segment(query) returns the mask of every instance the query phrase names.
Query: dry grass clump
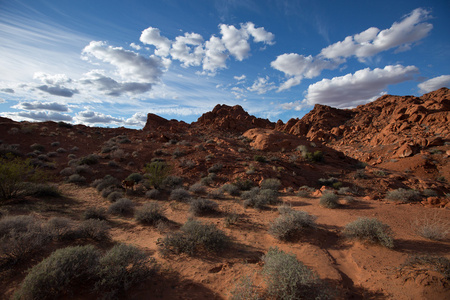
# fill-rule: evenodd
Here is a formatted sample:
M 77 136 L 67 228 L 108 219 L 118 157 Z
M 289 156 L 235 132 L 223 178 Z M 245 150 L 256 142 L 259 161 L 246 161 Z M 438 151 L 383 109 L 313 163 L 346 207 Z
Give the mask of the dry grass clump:
M 316 273 L 308 268 L 301 262 L 296 259 L 295 255 L 287 253 L 277 248 L 271 247 L 263 258 L 264 264 L 262 273 L 267 284 L 267 293 L 275 299 L 332 299 L 334 298 L 328 287 L 321 281 Z
M 288 241 L 294 238 L 303 231 L 308 228 L 312 228 L 316 227 L 315 222 L 316 217 L 311 215 L 304 211 L 297 211 L 290 209 L 286 207 L 279 208 L 281 215 L 274 220 L 271 224 L 269 229 L 269 233 L 279 240 L 284 241 Z
M 225 184 L 220 188 L 223 192 L 227 193 L 232 196 L 239 196 L 240 194 L 240 190 L 238 186 L 237 185 L 228 183 L 229 184 Z
M 195 194 L 203 194 L 207 191 L 206 190 L 205 186 L 200 183 L 196 183 L 191 186 L 190 185 L 189 191 Z
M 404 269 L 406 267 L 419 268 L 419 270 L 427 270 L 431 269 L 442 274 L 448 282 L 450 279 L 450 259 L 443 257 L 427 255 L 414 255 L 409 257 L 401 266 L 401 269 Z
M 180 202 L 187 202 L 191 197 L 190 193 L 186 190 L 182 188 L 176 188 L 178 189 L 174 189 L 170 194 L 170 199 L 173 200 Z
M 281 183 L 279 179 L 273 178 L 268 178 L 270 179 L 265 179 L 262 181 L 260 186 L 262 190 L 267 189 L 275 191 L 278 191 L 281 186 Z
M 160 246 L 163 254 L 167 254 L 171 252 L 176 254 L 185 253 L 189 255 L 194 255 L 201 251 L 212 252 L 221 252 L 229 246 L 230 240 L 226 235 L 213 224 L 203 224 L 202 222 L 192 219 L 190 219 L 182 226 L 180 231 L 166 235 L 163 239 Z
M 364 217 L 362 218 L 358 218 L 357 220 L 346 225 L 343 232 L 345 236 L 351 239 L 356 239 L 373 243 L 377 243 L 389 248 L 394 248 L 394 243 L 392 231 L 389 225 L 385 224 L 381 222 L 375 218 L 368 218 Z
M 84 220 L 91 219 L 105 220 L 107 219 L 106 212 L 104 208 L 96 207 L 92 207 L 87 209 L 86 209 L 83 214 L 83 218 Z
M 156 202 L 145 203 L 142 207 L 136 209 L 135 214 L 135 219 L 140 223 L 147 225 L 156 225 L 158 222 L 167 220 L 167 219 L 164 214 L 164 209 Z
M 308 198 L 312 195 L 310 194 L 315 191 L 315 189 L 307 186 L 302 186 L 297 193 L 298 198 L 299 197 Z
M 319 203 L 322 206 L 326 208 L 330 208 L 332 209 L 340 207 L 338 202 L 339 196 L 331 192 L 327 192 L 329 193 L 324 193 L 321 197 Z
M 217 213 L 218 208 L 218 204 L 217 203 L 213 201 L 208 199 L 198 198 L 199 199 L 194 199 L 190 201 L 190 205 L 189 210 L 194 216 L 200 216 Z
M 89 219 L 80 223 L 76 229 L 76 237 L 95 240 L 96 241 L 105 241 L 110 240 L 110 236 L 109 231 L 110 228 L 105 221 L 100 220 L 96 219 Z
M 443 240 L 447 237 L 450 232 L 450 223 L 439 217 L 439 216 L 436 212 L 433 216 L 425 215 L 420 218 L 416 218 L 411 224 L 412 229 L 420 236 L 432 240 Z
M 256 300 L 261 299 L 259 294 L 259 290 L 258 286 L 255 285 L 254 280 L 254 279 L 247 275 L 243 275 L 236 283 L 234 287 L 230 292 L 231 297 L 228 299 L 233 300 Z
M 156 189 L 152 189 L 147 191 L 146 190 L 145 196 L 150 199 L 157 199 L 159 197 L 160 193 L 160 191 Z
M 419 192 L 411 189 L 407 190 L 402 188 L 398 188 L 400 189 L 393 190 L 389 192 L 386 196 L 386 198 L 393 201 L 404 202 L 414 202 L 419 201 L 421 200 L 421 196 Z
M 260 189 L 256 187 L 251 189 L 250 191 L 246 191 L 241 194 L 241 198 L 246 200 L 243 202 L 244 208 L 251 207 L 258 209 L 265 209 L 269 205 L 274 205 L 280 203 L 278 196 L 278 192 L 271 189 Z
M 115 202 L 110 205 L 108 209 L 108 213 L 112 213 L 111 214 L 124 216 L 132 214 L 134 211 L 134 204 L 130 199 L 126 198 L 121 198 Z

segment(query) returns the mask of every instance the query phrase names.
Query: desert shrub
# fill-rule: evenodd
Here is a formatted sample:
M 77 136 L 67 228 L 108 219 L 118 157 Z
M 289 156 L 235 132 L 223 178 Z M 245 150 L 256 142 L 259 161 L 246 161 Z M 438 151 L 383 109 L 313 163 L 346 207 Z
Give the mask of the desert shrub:
M 393 201 L 406 202 L 413 202 L 420 201 L 421 197 L 419 192 L 414 190 L 408 190 L 401 188 L 388 192 L 386 196 L 386 198 Z
M 284 203 L 284 204 L 278 206 L 277 209 L 278 211 L 281 215 L 290 213 L 294 211 L 292 208 L 292 206 Z
M 274 220 L 274 222 L 270 224 L 269 233 L 276 238 L 283 241 L 287 241 L 291 240 L 307 228 L 315 228 L 315 217 L 310 215 L 304 211 L 298 211 L 292 210 L 286 212 L 282 214 Z
M 56 185 L 51 184 L 35 183 L 28 183 L 25 188 L 26 194 L 35 196 L 36 197 L 60 197 L 62 196 L 61 192 Z
M 128 215 L 133 213 L 134 209 L 134 205 L 132 201 L 130 199 L 126 198 L 120 198 L 109 206 L 108 210 L 108 214 L 109 213 L 116 215 L 120 215 L 123 216 Z
M 123 192 L 119 191 L 112 191 L 112 192 L 108 194 L 107 199 L 108 201 L 113 202 L 114 202 L 122 198 L 123 196 Z
M 297 260 L 294 254 L 290 254 L 276 248 L 271 247 L 263 257 L 264 264 L 262 273 L 267 284 L 267 291 L 269 295 L 276 299 L 332 299 L 332 295 L 327 287 L 322 283 L 317 274 L 304 265 L 303 263 Z
M 59 123 L 58 121 L 58 126 L 64 128 L 72 128 L 73 126 L 72 124 L 63 122 L 64 121 L 60 121 Z
M 144 179 L 143 175 L 142 175 L 139 173 L 133 173 L 129 175 L 126 179 L 127 180 L 131 180 L 135 182 L 136 183 L 138 183 Z
M 209 214 L 216 213 L 218 208 L 218 204 L 217 203 L 213 201 L 208 199 L 198 198 L 199 199 L 194 199 L 190 201 L 190 205 L 189 210 L 193 215 L 197 216 L 201 216 Z
M 81 238 L 90 239 L 97 241 L 104 241 L 110 239 L 109 228 L 105 221 L 100 220 L 96 219 L 88 219 L 80 223 L 76 230 L 77 236 Z
M 217 199 L 222 199 L 224 195 L 222 190 L 220 189 L 212 189 L 214 190 L 210 190 L 207 195 L 208 198 Z
M 196 183 L 191 186 L 190 185 L 189 191 L 195 194 L 202 194 L 206 192 L 206 190 L 204 186 L 200 183 Z
M 38 182 L 45 178 L 45 174 L 41 171 L 38 170 L 30 164 L 30 160 L 28 159 L 24 160 L 18 157 L 14 157 L 10 154 L 7 154 L 5 158 L 0 157 L 0 200 L 4 200 L 12 198 L 18 195 L 23 191 L 25 186 L 25 182 Z
M 149 164 L 146 164 L 144 168 L 145 168 L 145 175 L 148 179 L 151 185 L 158 189 L 160 188 L 164 180 L 170 173 L 170 167 L 166 162 L 158 161 L 154 161 Z
M 145 192 L 145 196 L 150 199 L 158 199 L 158 198 L 160 194 L 160 192 L 156 189 L 153 189 L 149 190 Z
M 267 162 L 267 158 L 265 156 L 259 155 L 254 155 L 254 161 L 260 162 L 263 163 Z
M 426 189 L 422 191 L 422 195 L 426 197 L 437 197 L 438 195 L 438 194 L 435 190 L 431 189 Z
M 319 181 L 319 184 L 326 186 L 332 186 L 335 182 L 339 181 L 336 178 L 332 177 L 328 178 L 321 178 L 317 181 Z
M 176 158 L 177 158 L 181 157 L 185 155 L 185 152 L 182 150 L 178 148 L 176 148 L 173 153 L 173 157 Z
M 41 154 L 37 156 L 37 159 L 44 162 L 49 162 L 50 160 L 48 156 L 44 154 Z
M 70 183 L 81 184 L 79 185 L 84 184 L 86 183 L 86 179 L 85 177 L 78 174 L 72 174 L 74 175 L 70 175 L 66 181 L 66 182 Z
M 90 219 L 107 220 L 106 212 L 104 208 L 98 207 L 93 207 L 86 209 L 83 213 L 83 219 L 86 220 Z
M 351 239 L 356 239 L 380 244 L 386 247 L 390 248 L 394 248 L 394 241 L 392 235 L 392 230 L 388 225 L 381 222 L 375 218 L 368 218 L 364 217 L 362 218 L 358 218 L 357 220 L 346 225 L 343 232 L 345 236 Z
M 342 186 L 343 185 L 342 182 L 338 181 L 334 183 L 333 182 L 332 186 L 334 189 L 339 190 Z
M 366 179 L 367 177 L 367 176 L 364 169 L 359 169 L 361 170 L 357 170 L 354 175 L 354 177 L 353 175 L 354 179 Z
M 65 176 L 69 176 L 74 174 L 75 172 L 75 170 L 73 168 L 69 167 L 67 167 L 60 171 L 60 175 Z
M 170 199 L 173 200 L 180 202 L 184 202 L 188 201 L 191 197 L 190 193 L 186 190 L 182 188 L 176 188 L 178 189 L 174 189 L 170 194 Z
M 154 202 L 144 204 L 141 208 L 136 209 L 135 214 L 135 219 L 140 223 L 147 225 L 156 225 L 158 222 L 167 220 L 167 219 L 164 214 L 164 210 L 158 203 Z
M 110 299 L 116 299 L 120 293 L 125 292 L 134 284 L 144 281 L 156 272 L 157 266 L 155 260 L 147 258 L 146 254 L 134 246 L 123 244 L 117 244 L 107 252 L 104 256 L 100 258 L 97 274 L 98 279 L 95 285 L 95 289 L 101 292 L 103 297 Z
M 65 248 L 56 250 L 48 257 L 38 264 L 33 267 L 23 281 L 19 289 L 14 295 L 14 299 L 54 299 L 59 298 L 65 295 L 69 296 L 73 293 L 77 283 L 79 284 L 94 279 L 97 271 L 98 262 L 100 257 L 100 252 L 91 245 L 79 246 Z
M 112 160 L 108 162 L 108 166 L 114 168 L 116 168 L 120 166 L 114 161 Z
M 65 153 L 68 151 L 64 148 L 59 148 L 55 151 L 58 153 Z
M 340 195 L 344 195 L 350 193 L 350 187 L 340 187 L 338 190 L 338 194 Z
M 436 181 L 443 183 L 446 182 L 446 178 L 443 176 L 438 176 L 437 178 L 436 176 Z
M 268 179 L 264 179 L 261 183 L 260 187 L 262 188 L 260 189 L 268 189 L 276 191 L 278 191 L 281 185 L 281 183 L 279 179 L 274 178 L 270 178 Z
M 236 283 L 233 288 L 230 292 L 231 297 L 228 299 L 233 300 L 256 300 L 261 299 L 258 292 L 258 288 L 255 285 L 253 280 L 250 276 L 246 275 L 243 275 Z
M 215 252 L 220 252 L 229 246 L 229 238 L 213 224 L 204 224 L 198 220 L 190 219 L 181 227 L 181 231 L 167 235 L 163 238 L 161 246 L 163 253 L 167 252 L 184 253 L 191 255 L 193 255 L 200 251 Z
M 314 153 L 308 152 L 302 152 L 302 157 L 311 162 L 319 162 L 323 161 L 323 153 L 320 151 L 315 151 Z
M 233 212 L 228 214 L 227 215 L 224 220 L 224 223 L 225 227 L 236 224 L 239 220 L 240 217 L 238 213 Z
M 258 201 L 272 205 L 278 204 L 280 201 L 278 197 L 278 192 L 271 189 L 261 189 L 260 188 L 259 193 L 256 197 Z
M 47 155 L 49 157 L 56 157 L 58 153 L 56 152 L 48 152 Z
M 412 228 L 419 236 L 432 240 L 444 240 L 450 232 L 450 222 L 447 221 L 439 217 L 437 213 L 431 216 L 425 214 L 425 215 L 420 218 L 416 218 L 411 224 Z
M 310 197 L 312 192 L 314 192 L 314 188 L 313 188 L 306 186 L 302 186 L 297 193 L 298 198 L 299 197 L 308 198 Z
M 232 196 L 238 196 L 240 195 L 240 191 L 239 187 L 233 184 L 224 184 L 220 189 L 224 192 L 225 192 Z
M 46 243 L 50 237 L 46 231 L 42 227 L 42 223 L 37 219 L 30 216 L 21 215 L 17 216 L 7 216 L 0 219 L 0 264 L 15 263 L 29 256 L 42 248 Z
M 79 164 L 82 165 L 84 164 L 89 165 L 93 165 L 98 163 L 99 161 L 99 156 L 95 154 L 90 154 L 88 155 L 83 157 L 79 159 Z
M 86 173 L 84 174 L 89 174 L 93 172 L 92 168 L 87 165 L 80 165 L 75 167 L 75 171 L 77 174 Z
M 46 228 L 47 232 L 53 239 L 60 240 L 66 239 L 74 234 L 74 227 L 73 222 L 71 219 L 64 217 L 51 217 L 53 218 L 49 219 L 45 225 L 45 230 Z
M 208 173 L 217 173 L 221 171 L 223 167 L 223 165 L 221 164 L 214 164 L 213 166 L 208 169 Z
M 0 157 L 6 157 L 7 155 L 14 156 L 22 156 L 22 153 L 18 150 L 19 145 L 11 145 L 3 143 L 0 146 Z
M 339 196 L 331 192 L 326 192 L 325 194 L 324 192 L 319 201 L 319 203 L 322 207 L 334 209 L 339 207 L 339 203 L 338 202 Z
M 99 192 L 104 190 L 105 188 L 110 187 L 120 187 L 120 183 L 118 179 L 110 175 L 106 175 L 103 179 L 97 179 L 90 185 L 96 188 Z
M 417 269 L 418 266 L 421 269 L 431 269 L 444 275 L 446 280 L 450 280 L 450 259 L 441 256 L 421 255 L 414 255 L 409 257 L 401 266 L 401 269 L 408 267 L 412 267 Z
M 253 181 L 252 181 L 249 179 L 244 179 L 246 180 L 241 179 L 237 179 L 233 184 L 237 186 L 241 191 L 247 191 L 254 187 Z
M 384 177 L 388 174 L 384 171 L 382 170 L 376 170 L 372 172 L 374 173 L 373 174 L 376 176 L 380 177 Z
M 162 181 L 162 186 L 167 189 L 172 189 L 181 187 L 183 183 L 183 179 L 182 178 L 177 176 L 169 175 Z
M 46 151 L 45 150 L 45 146 L 42 145 L 37 143 L 35 143 L 30 146 L 31 150 L 36 151 L 36 150 L 42 152 Z

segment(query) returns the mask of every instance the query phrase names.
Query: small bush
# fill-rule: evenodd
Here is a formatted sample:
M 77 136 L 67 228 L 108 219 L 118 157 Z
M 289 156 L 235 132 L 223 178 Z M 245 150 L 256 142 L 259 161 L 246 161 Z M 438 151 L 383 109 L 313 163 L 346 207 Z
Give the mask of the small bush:
M 122 198 L 123 198 L 123 192 L 119 191 L 113 191 L 107 195 L 107 200 L 111 202 L 114 202 Z
M 258 288 L 255 285 L 253 280 L 250 276 L 244 275 L 239 280 L 235 285 L 233 289 L 230 292 L 231 295 L 230 300 L 257 300 L 261 299 L 258 292 Z
M 237 186 L 241 191 L 247 191 L 254 187 L 254 183 L 249 179 L 241 180 L 243 179 L 237 179 L 233 184 Z
M 186 190 L 182 188 L 177 188 L 170 193 L 170 199 L 173 200 L 180 202 L 184 202 L 188 201 L 191 197 L 190 193 Z
M 31 150 L 36 151 L 44 152 L 45 150 L 45 146 L 42 145 L 37 143 L 35 143 L 30 146 Z
M 186 222 L 181 228 L 181 232 L 172 233 L 165 236 L 162 241 L 161 245 L 163 253 L 173 252 L 176 253 L 185 253 L 191 255 L 193 255 L 200 251 L 215 252 L 220 252 L 229 246 L 229 239 L 221 230 L 217 229 L 215 225 L 211 224 L 204 224 L 199 221 L 191 219 Z
M 278 191 L 281 186 L 281 183 L 279 179 L 274 178 L 270 178 L 268 179 L 264 179 L 261 183 L 260 187 L 262 188 L 260 189 L 268 189 L 276 191 Z
M 121 244 L 117 244 L 107 252 L 104 256 L 100 258 L 97 274 L 98 280 L 95 285 L 95 289 L 101 292 L 104 297 L 110 299 L 118 298 L 118 294 L 128 291 L 132 285 L 144 281 L 157 271 L 157 266 L 154 259 L 149 259 L 144 252 L 131 245 Z
M 126 198 L 123 198 L 119 199 L 110 205 L 108 209 L 108 213 L 112 213 L 110 214 L 125 216 L 133 213 L 134 211 L 134 205 L 132 201 L 130 199 Z
M 162 186 L 167 189 L 172 189 L 181 187 L 183 183 L 183 179 L 181 177 L 169 175 L 162 181 Z
M 29 183 L 26 187 L 26 194 L 35 196 L 36 197 L 61 197 L 62 195 L 60 191 L 56 185 L 46 184 L 40 184 Z
M 280 201 L 278 197 L 278 192 L 271 189 L 260 189 L 259 193 L 257 196 L 257 200 L 261 202 L 266 203 L 270 205 L 275 205 L 279 203 Z
M 148 164 L 145 167 L 146 176 L 148 179 L 151 185 L 153 185 L 156 189 L 160 188 L 165 178 L 169 175 L 170 171 L 170 166 L 165 162 L 159 161 L 155 161 Z
M 255 155 L 254 157 L 254 161 L 260 162 L 263 163 L 267 162 L 267 158 L 265 156 L 259 155 Z
M 322 207 L 334 209 L 339 207 L 339 203 L 338 202 L 339 196 L 331 192 L 327 192 L 329 193 L 324 193 L 321 197 L 319 203 Z
M 422 195 L 426 197 L 437 197 L 438 195 L 438 194 L 435 190 L 431 189 L 425 189 L 424 191 L 423 189 Z
M 328 288 L 322 283 L 317 274 L 304 265 L 304 264 L 296 259 L 295 255 L 286 253 L 284 251 L 271 247 L 263 258 L 264 264 L 262 273 L 267 284 L 267 291 L 269 295 L 276 299 L 331 299 L 332 296 Z
M 207 197 L 215 199 L 222 199 L 224 195 L 222 190 L 220 189 L 213 189 L 215 190 L 210 190 L 208 193 Z
M 223 165 L 221 164 L 214 164 L 213 166 L 208 169 L 208 173 L 217 173 L 221 171 L 223 167 Z
M 68 151 L 64 148 L 59 148 L 55 151 L 58 153 L 65 153 Z
M 138 183 L 144 179 L 143 175 L 142 175 L 139 173 L 133 173 L 129 175 L 126 179 L 127 180 L 131 180 L 135 182 L 136 183 Z
M 359 169 L 361 170 L 357 170 L 354 175 L 354 179 L 366 179 L 367 177 L 367 176 L 364 169 Z
M 435 214 L 431 216 L 425 214 L 422 218 L 417 218 L 411 223 L 412 228 L 418 235 L 427 239 L 434 240 L 444 240 L 450 232 L 450 222 L 444 220 L 444 219 L 440 218 L 438 214 Z
M 69 176 L 74 174 L 75 172 L 75 170 L 71 167 L 67 167 L 60 171 L 60 175 L 65 176 Z
M 70 237 L 74 235 L 74 227 L 73 222 L 71 219 L 64 217 L 54 217 L 50 219 L 49 219 L 47 223 L 46 225 L 45 223 L 45 228 L 50 236 L 55 239 L 58 240 L 63 240 Z
M 77 235 L 81 238 L 91 239 L 97 241 L 104 241 L 110 239 L 109 231 L 109 227 L 106 222 L 101 220 L 95 219 L 88 219 L 80 223 L 77 229 Z
M 147 225 L 156 225 L 158 222 L 167 220 L 167 219 L 164 214 L 164 210 L 162 208 L 158 203 L 154 202 L 144 204 L 141 208 L 136 209 L 135 214 L 135 219 L 140 223 Z
M 193 200 L 190 202 L 190 206 L 189 211 L 195 216 L 201 216 L 209 214 L 217 213 L 218 205 L 217 203 L 211 200 L 207 199 L 198 198 L 198 199 Z
M 77 284 L 84 283 L 94 279 L 100 255 L 99 251 L 91 245 L 81 246 L 69 247 L 56 250 L 48 257 L 38 264 L 33 267 L 23 281 L 19 289 L 14 295 L 14 299 L 53 299 L 61 297 L 64 295 L 70 296 Z
M 83 164 L 89 165 L 93 165 L 98 163 L 99 161 L 99 156 L 94 154 L 90 154 L 86 156 L 79 159 L 79 165 L 85 165 Z
M 225 184 L 220 188 L 222 191 L 227 193 L 232 196 L 238 196 L 240 195 L 240 191 L 239 187 L 233 184 Z
M 315 189 L 307 186 L 302 186 L 297 193 L 297 196 L 300 197 L 307 198 L 311 197 L 311 193 L 315 191 Z
M 106 212 L 104 208 L 96 207 L 93 207 L 86 209 L 83 214 L 83 219 L 86 220 L 90 219 L 107 220 Z
M 393 201 L 404 202 L 413 202 L 420 201 L 421 197 L 419 192 L 414 190 L 408 190 L 401 188 L 399 188 L 399 189 L 388 192 L 386 196 L 386 198 Z
M 332 177 L 328 178 L 321 178 L 317 181 L 319 181 L 319 184 L 326 186 L 332 186 L 335 182 L 339 181 L 336 178 Z
M 106 175 L 103 179 L 97 179 L 90 185 L 96 188 L 99 193 L 108 187 L 120 187 L 120 183 L 118 179 L 110 175 Z
M 89 174 L 93 172 L 92 168 L 87 165 L 80 165 L 75 167 L 75 172 L 78 174 L 84 173 L 85 174 Z
M 160 194 L 161 193 L 157 190 L 155 189 L 151 189 L 153 190 L 148 190 L 145 194 L 146 197 L 150 199 L 158 199 L 158 198 Z
M 189 189 L 190 192 L 196 194 L 204 194 L 206 191 L 205 187 L 200 183 L 196 183 L 192 185 Z
M 287 241 L 291 240 L 307 228 L 315 228 L 315 217 L 310 215 L 304 211 L 300 211 L 290 210 L 282 214 L 270 225 L 269 232 L 272 235 L 276 238 L 283 241 Z
M 74 175 L 70 175 L 66 181 L 69 183 L 81 184 L 79 185 L 81 185 L 86 183 L 86 179 L 85 177 L 78 174 L 72 174 Z
M 394 248 L 394 241 L 392 235 L 392 231 L 389 226 L 379 221 L 375 218 L 365 218 L 358 218 L 357 220 L 346 225 L 343 232 L 345 236 L 351 239 L 356 239 L 380 244 L 386 247 L 390 248 Z
M 450 280 L 450 259 L 443 257 L 427 255 L 413 255 L 408 258 L 401 266 L 402 269 L 406 267 L 410 267 L 423 269 L 424 266 L 427 269 L 431 269 L 444 275 L 446 280 Z

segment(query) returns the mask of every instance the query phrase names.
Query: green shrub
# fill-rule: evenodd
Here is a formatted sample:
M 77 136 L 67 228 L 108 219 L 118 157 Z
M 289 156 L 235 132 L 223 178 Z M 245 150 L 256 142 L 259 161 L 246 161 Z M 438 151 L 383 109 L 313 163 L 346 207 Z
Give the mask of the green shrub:
M 5 158 L 0 157 L 0 200 L 4 200 L 9 199 L 15 197 L 24 191 L 26 181 L 27 182 L 38 182 L 45 179 L 45 174 L 34 167 L 30 164 L 30 159 L 23 160 L 23 159 L 17 157 L 13 157 L 11 154 L 7 154 Z
M 146 164 L 144 168 L 145 168 L 145 175 L 148 179 L 151 185 L 158 189 L 160 188 L 164 180 L 170 173 L 170 166 L 165 162 L 159 161 L 155 161 L 148 164 Z
M 343 232 L 345 236 L 351 239 L 356 239 L 380 244 L 386 247 L 390 248 L 394 248 L 394 241 L 392 236 L 392 232 L 391 228 L 387 225 L 379 221 L 375 218 L 368 218 L 364 217 L 362 218 L 358 218 L 357 220 L 346 225 Z
M 184 202 L 188 201 L 191 197 L 190 193 L 186 190 L 182 188 L 178 188 L 174 190 L 173 190 L 170 195 L 170 199 L 173 200 L 180 202 Z
M 14 299 L 53 299 L 71 295 L 77 285 L 87 282 L 95 278 L 100 254 L 98 250 L 91 245 L 79 246 L 65 248 L 56 250 L 48 257 L 38 264 L 33 267 L 23 281 L 19 289 L 14 295 Z
M 86 209 L 83 214 L 83 219 L 85 220 L 92 219 L 105 220 L 107 219 L 106 214 L 106 212 L 104 208 L 96 207 L 93 207 Z
M 74 236 L 74 227 L 73 222 L 71 219 L 64 217 L 53 217 L 45 224 L 45 228 L 50 236 L 54 239 L 59 240 L 63 240 L 71 237 Z
M 315 228 L 315 217 L 310 215 L 306 211 L 285 210 L 283 209 L 284 212 L 272 222 L 269 229 L 269 233 L 278 239 L 283 241 L 287 241 L 291 240 L 307 228 Z
M 249 179 L 244 179 L 246 180 L 241 179 L 237 179 L 233 184 L 237 186 L 241 191 L 247 191 L 254 187 L 254 182 Z
M 100 258 L 97 274 L 98 279 L 95 285 L 95 289 L 100 292 L 104 298 L 111 299 L 117 298 L 120 294 L 129 290 L 132 285 L 141 282 L 145 280 L 155 273 L 157 269 L 156 261 L 152 258 L 147 258 L 146 254 L 134 246 L 123 244 L 117 244 L 107 252 L 104 256 Z
M 339 181 L 336 178 L 332 177 L 328 178 L 321 178 L 317 181 L 319 181 L 319 184 L 326 186 L 332 186 L 335 182 Z
M 316 151 L 313 153 L 306 151 L 304 152 L 302 152 L 302 157 L 308 161 L 313 162 L 319 162 L 323 161 L 323 153 L 320 151 Z
M 31 195 L 37 197 L 61 197 L 62 195 L 60 191 L 56 185 L 37 183 L 28 183 L 26 186 L 26 194 Z
M 162 221 L 166 221 L 167 219 L 164 214 L 164 210 L 158 203 L 154 202 L 150 202 L 145 204 L 141 207 L 135 211 L 135 219 L 140 223 L 147 225 L 155 225 L 159 222 Z
M 426 197 L 437 197 L 438 195 L 438 194 L 435 190 L 431 189 L 425 189 L 424 191 L 423 189 L 422 195 Z
M 185 253 L 189 255 L 193 255 L 200 251 L 215 252 L 220 252 L 229 246 L 229 239 L 221 230 L 217 229 L 215 225 L 211 224 L 204 224 L 199 221 L 191 219 L 186 222 L 181 228 L 180 232 L 171 233 L 165 236 L 162 241 L 160 246 L 163 253 L 173 252 L 178 254 L 181 253 Z
M 271 247 L 263 258 L 264 264 L 262 272 L 267 285 L 267 293 L 275 299 L 332 299 L 332 296 L 328 288 L 322 283 L 317 274 L 304 265 L 304 264 L 296 259 L 295 255 L 286 253 L 284 251 Z
M 263 163 L 267 162 L 267 158 L 265 156 L 259 155 L 255 155 L 254 157 L 254 161 L 260 162 Z
M 131 180 L 135 182 L 136 183 L 138 183 L 143 180 L 144 176 L 139 173 L 133 173 L 129 175 L 126 179 L 127 180 Z
M 419 192 L 414 190 L 408 190 L 401 188 L 399 188 L 399 189 L 388 192 L 386 196 L 386 198 L 393 201 L 406 202 L 413 202 L 420 201 L 421 197 Z
M 190 205 L 189 210 L 193 215 L 197 216 L 201 216 L 209 214 L 217 213 L 218 205 L 217 203 L 213 201 L 208 199 L 199 198 L 190 201 Z
M 281 183 L 279 179 L 274 178 L 270 178 L 268 179 L 264 179 L 261 183 L 260 188 L 263 189 L 268 189 L 276 191 L 278 191 L 281 186 Z
M 332 208 L 330 209 L 338 208 L 339 206 L 338 199 L 339 201 L 339 196 L 331 192 L 324 192 L 319 201 L 319 204 L 324 207 L 327 208 Z
M 83 157 L 79 159 L 78 164 L 81 165 L 93 165 L 98 163 L 99 161 L 99 156 L 95 154 L 90 154 L 88 155 Z
M 238 196 L 240 195 L 240 191 L 239 187 L 234 184 L 224 184 L 220 189 L 224 192 L 225 192 L 232 196 Z
M 169 175 L 163 180 L 162 185 L 165 189 L 172 189 L 181 187 L 183 183 L 183 179 L 181 177 Z
M 108 213 L 112 213 L 111 214 L 124 216 L 132 214 L 134 211 L 134 205 L 132 201 L 130 199 L 126 198 L 123 198 L 119 199 L 110 205 L 108 209 Z

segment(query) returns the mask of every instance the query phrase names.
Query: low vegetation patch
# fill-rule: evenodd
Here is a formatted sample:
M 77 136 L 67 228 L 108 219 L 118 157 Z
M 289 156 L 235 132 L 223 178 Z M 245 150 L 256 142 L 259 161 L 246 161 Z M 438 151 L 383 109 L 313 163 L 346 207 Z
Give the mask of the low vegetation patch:
M 273 190 L 274 191 L 278 191 L 281 186 L 281 183 L 279 179 L 274 178 L 270 178 L 268 179 L 264 179 L 261 183 L 260 188 L 264 190 L 265 189 Z
M 320 199 L 319 203 L 322 207 L 334 209 L 334 208 L 338 208 L 340 206 L 338 202 L 339 198 L 339 196 L 331 192 L 327 192 L 329 193 L 323 193 L 323 194 Z
M 447 237 L 450 232 L 450 223 L 439 217 L 440 216 L 436 213 L 433 215 L 425 215 L 419 218 L 419 217 L 414 220 L 411 225 L 413 231 L 417 233 L 418 235 L 427 239 L 434 240 L 443 240 Z
M 304 211 L 296 211 L 289 208 L 283 207 L 279 207 L 280 215 L 270 224 L 269 233 L 279 240 L 284 241 L 290 241 L 296 237 L 306 229 L 315 227 L 315 217 L 311 215 Z
M 186 190 L 182 188 L 178 188 L 174 190 L 173 190 L 170 195 L 170 199 L 173 200 L 180 202 L 184 202 L 188 201 L 191 197 L 190 193 Z
M 275 299 L 331 299 L 333 298 L 329 288 L 319 279 L 318 275 L 307 267 L 301 262 L 296 259 L 295 255 L 287 253 L 277 248 L 271 247 L 263 258 L 264 264 L 262 272 L 267 285 L 267 291 L 269 295 Z
M 398 202 L 416 202 L 421 200 L 421 197 L 419 192 L 414 190 L 409 189 L 409 190 L 401 188 L 388 192 L 386 196 L 387 199 Z
M 145 203 L 142 207 L 136 209 L 135 214 L 135 219 L 140 223 L 147 225 L 151 225 L 155 226 L 158 222 L 162 221 L 166 221 L 167 219 L 164 214 L 164 209 L 156 202 Z
M 134 211 L 134 204 L 130 199 L 126 198 L 121 198 L 115 202 L 110 205 L 108 209 L 108 213 L 112 213 L 111 214 L 124 216 L 132 214 Z
M 87 209 L 86 209 L 83 214 L 83 218 L 84 220 L 91 219 L 105 220 L 107 219 L 106 212 L 104 208 L 92 207 Z
M 218 208 L 218 204 L 217 203 L 213 201 L 208 199 L 199 198 L 197 199 L 191 200 L 190 203 L 189 212 L 190 212 L 195 216 L 200 216 L 217 213 Z
M 391 229 L 388 225 L 381 222 L 375 218 L 358 218 L 357 220 L 346 225 L 343 232 L 345 236 L 351 239 L 356 239 L 373 243 L 381 244 L 383 246 L 390 248 L 394 248 L 394 243 L 393 234 Z

